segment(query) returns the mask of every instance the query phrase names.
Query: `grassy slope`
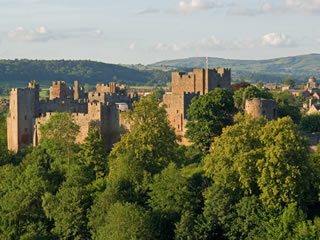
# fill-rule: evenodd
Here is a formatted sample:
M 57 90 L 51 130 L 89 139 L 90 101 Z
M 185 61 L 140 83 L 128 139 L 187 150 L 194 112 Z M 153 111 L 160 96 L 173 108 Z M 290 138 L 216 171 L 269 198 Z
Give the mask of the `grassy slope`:
M 233 71 L 238 72 L 268 73 L 271 74 L 296 75 L 300 76 L 305 75 L 320 75 L 320 54 L 312 54 L 308 55 L 304 55 L 292 57 L 281 58 L 266 60 L 239 60 L 229 59 L 213 58 L 209 58 L 209 67 L 231 67 Z M 160 62 L 152 64 L 151 66 L 162 67 L 187 67 L 185 68 L 204 67 L 205 65 L 205 58 L 188 58 L 186 59 L 180 59 Z

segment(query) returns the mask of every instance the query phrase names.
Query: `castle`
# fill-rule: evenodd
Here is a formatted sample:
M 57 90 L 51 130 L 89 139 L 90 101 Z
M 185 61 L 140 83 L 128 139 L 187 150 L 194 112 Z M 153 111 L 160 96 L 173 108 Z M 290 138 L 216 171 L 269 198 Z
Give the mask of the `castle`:
M 250 115 L 254 118 L 260 118 L 264 117 L 269 121 L 278 119 L 277 118 L 277 103 L 272 99 L 265 99 L 253 98 L 255 99 L 245 101 L 245 112 Z
M 197 96 L 203 95 L 216 88 L 224 88 L 230 90 L 231 88 L 231 69 L 221 68 L 211 69 L 205 68 L 207 69 L 202 68 L 200 69 L 194 69 L 193 72 L 186 73 L 180 72 L 172 72 L 172 92 L 166 93 L 163 98 L 163 102 L 167 107 L 168 119 L 170 123 L 175 129 L 176 134 L 183 137 L 185 133 L 186 129 L 187 117 L 187 111 L 192 99 Z M 183 138 L 181 143 L 187 144 L 187 140 Z
M 128 95 L 125 88 L 115 83 L 101 84 L 96 84 L 96 91 L 85 93 L 84 89 L 79 87 L 78 81 L 74 81 L 74 87 L 68 87 L 65 82 L 61 81 L 53 82 L 50 88 L 50 95 L 49 100 L 40 100 L 39 95 L 39 86 L 35 81 L 30 83 L 27 88 L 14 88 L 10 90 L 10 98 L 9 113 L 7 119 L 7 133 L 8 149 L 16 153 L 23 148 L 31 144 L 37 145 L 41 137 L 39 129 L 41 124 L 45 124 L 49 120 L 51 116 L 57 112 L 70 112 L 75 123 L 80 126 L 80 131 L 75 140 L 79 143 L 83 142 L 91 127 L 98 127 L 101 133 L 104 138 L 106 149 L 110 150 L 113 144 L 120 140 L 120 134 L 125 131 L 125 127 L 122 123 L 120 116 L 120 112 L 132 107 L 133 101 L 137 100 L 137 96 L 133 95 Z

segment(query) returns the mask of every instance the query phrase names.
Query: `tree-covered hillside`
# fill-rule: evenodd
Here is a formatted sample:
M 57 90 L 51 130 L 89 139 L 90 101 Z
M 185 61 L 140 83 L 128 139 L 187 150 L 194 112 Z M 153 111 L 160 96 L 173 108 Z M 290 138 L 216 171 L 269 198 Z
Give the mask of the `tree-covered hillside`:
M 247 80 L 251 80 L 251 82 L 256 82 L 260 80 L 267 82 L 278 82 L 283 80 L 287 76 L 295 77 L 299 82 L 304 81 L 311 75 L 318 76 L 320 75 L 320 54 L 311 54 L 309 55 L 305 55 L 264 60 L 240 60 L 216 58 L 210 57 L 208 60 L 210 68 L 217 67 L 231 67 L 233 72 L 233 80 L 238 81 Z M 152 64 L 153 67 L 174 68 L 198 68 L 206 66 L 206 59 L 203 57 L 194 57 L 196 58 L 191 58 L 163 61 Z
M 71 84 L 74 80 L 78 80 L 82 85 L 86 83 L 90 84 L 105 83 L 112 81 L 133 85 L 149 85 L 164 86 L 170 79 L 170 73 L 158 70 L 148 71 L 142 71 L 135 69 L 113 64 L 107 64 L 102 62 L 98 62 L 85 60 L 30 60 L 25 59 L 21 60 L 0 60 L 0 85 L 13 86 L 24 86 L 31 80 L 36 80 L 43 85 L 50 85 L 52 81 L 63 80 Z

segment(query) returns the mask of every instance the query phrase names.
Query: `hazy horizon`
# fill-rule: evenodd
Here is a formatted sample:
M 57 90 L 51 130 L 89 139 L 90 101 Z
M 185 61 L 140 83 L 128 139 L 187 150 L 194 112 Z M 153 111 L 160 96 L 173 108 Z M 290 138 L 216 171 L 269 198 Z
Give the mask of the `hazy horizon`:
M 251 60 L 260 60 L 316 53 L 320 53 L 320 33 L 314 30 L 320 16 L 320 0 L 267 0 L 263 1 L 245 0 L 238 2 L 230 0 L 167 0 L 150 2 L 146 0 L 134 1 L 125 0 L 116 2 L 108 0 L 97 0 L 89 2 L 82 0 L 54 0 L 50 1 L 42 0 L 0 0 L 1 6 L 0 14 L 5 21 L 0 22 L 0 59 L 69 59 L 73 60 L 84 59 L 119 64 L 149 64 L 165 60 L 171 60 L 183 58 L 208 56 L 228 59 Z

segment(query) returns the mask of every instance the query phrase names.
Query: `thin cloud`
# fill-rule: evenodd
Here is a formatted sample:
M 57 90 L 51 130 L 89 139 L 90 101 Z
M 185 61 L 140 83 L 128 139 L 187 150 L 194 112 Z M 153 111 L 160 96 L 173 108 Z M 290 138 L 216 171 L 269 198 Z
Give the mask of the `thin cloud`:
M 23 27 L 20 26 L 13 30 L 11 30 L 7 33 L 7 37 L 11 40 L 17 41 L 32 42 L 47 42 L 53 40 L 57 40 L 70 38 L 89 37 L 102 37 L 104 33 L 101 29 L 78 29 L 66 31 L 67 30 L 61 31 L 51 31 L 47 29 L 47 28 L 43 26 L 32 29 L 27 29 Z
M 265 14 L 290 14 L 299 15 L 316 16 L 320 15 L 320 0 L 279 0 L 277 4 L 272 4 L 271 1 L 264 3 L 261 7 L 257 8 L 243 8 L 238 6 L 234 6 L 228 9 L 227 13 L 228 15 L 245 16 L 255 16 Z
M 222 2 L 218 1 L 212 2 L 213 1 L 209 1 L 193 0 L 189 1 L 181 0 L 176 8 L 168 10 L 170 11 L 168 12 L 185 13 L 189 13 L 202 10 L 207 10 L 215 8 L 220 8 L 224 6 Z
M 159 51 L 180 52 L 180 51 L 195 50 L 216 49 L 223 49 L 224 47 L 223 43 L 218 39 L 214 36 L 213 36 L 209 38 L 205 38 L 201 40 L 195 41 L 186 41 L 170 43 L 165 43 L 161 42 L 157 43 L 155 47 L 153 48 Z
M 10 30 L 8 33 L 8 38 L 14 40 L 20 41 L 39 42 L 45 42 L 51 40 L 55 40 L 58 38 L 54 34 L 47 30 L 46 27 L 42 26 L 34 29 L 29 30 L 24 28 L 20 26 L 13 30 Z
M 161 11 L 158 9 L 152 8 L 148 8 L 143 10 L 139 12 L 138 11 L 138 15 L 142 15 L 151 14 L 159 13 Z
M 135 43 L 131 43 L 129 46 L 130 51 L 131 50 L 134 50 L 136 48 L 136 44 Z
M 262 38 L 262 44 L 263 46 L 272 47 L 289 47 L 294 45 L 294 43 L 292 39 L 283 33 L 267 33 L 269 34 L 265 34 Z

